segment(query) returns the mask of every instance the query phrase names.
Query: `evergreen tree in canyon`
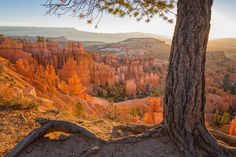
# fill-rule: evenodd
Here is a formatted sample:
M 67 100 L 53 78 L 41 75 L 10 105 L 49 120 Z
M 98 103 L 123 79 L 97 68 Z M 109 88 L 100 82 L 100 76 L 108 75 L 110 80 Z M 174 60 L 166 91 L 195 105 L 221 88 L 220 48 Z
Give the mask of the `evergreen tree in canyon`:
M 172 23 L 173 19 L 169 19 L 168 13 L 175 14 L 171 11 L 176 3 L 177 9 L 177 15 L 175 30 L 172 42 L 167 79 L 166 84 L 164 100 L 164 116 L 163 125 L 185 156 L 217 156 L 221 157 L 226 156 L 236 156 L 236 150 L 232 148 L 229 148 L 217 142 L 208 131 L 205 126 L 204 114 L 205 100 L 205 69 L 206 51 L 210 27 L 212 0 L 177 0 L 179 2 L 159 0 L 47 0 L 44 6 L 48 9 L 48 14 L 53 14 L 62 15 L 71 12 L 72 16 L 76 16 L 87 19 L 87 23 L 93 23 L 97 26 L 104 12 L 105 13 L 110 13 L 121 17 L 130 16 L 135 18 L 139 21 L 144 19 L 147 23 L 154 15 L 158 15 L 166 21 Z

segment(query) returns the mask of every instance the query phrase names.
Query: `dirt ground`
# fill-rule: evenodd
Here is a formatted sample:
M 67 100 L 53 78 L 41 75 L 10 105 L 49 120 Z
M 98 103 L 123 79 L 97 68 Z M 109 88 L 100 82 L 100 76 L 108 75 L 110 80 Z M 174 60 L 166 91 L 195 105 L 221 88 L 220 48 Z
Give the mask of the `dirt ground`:
M 179 157 L 183 156 L 180 151 L 178 146 L 171 139 L 165 129 L 160 132 L 159 128 L 164 128 L 159 126 L 158 127 L 152 126 L 132 124 L 127 125 L 127 124 L 106 119 L 97 118 L 83 119 L 74 117 L 62 112 L 60 113 L 54 111 L 50 111 L 42 113 L 35 111 L 31 111 L 27 110 L 23 111 L 16 111 L 10 110 L 6 111 L 0 111 L 0 157 L 7 156 L 20 140 L 30 138 L 24 138 L 33 130 L 37 132 L 42 127 L 34 120 L 40 118 L 42 122 L 38 121 L 41 125 L 50 126 L 60 125 L 70 130 L 71 128 L 71 123 L 76 129 L 73 134 L 69 133 L 60 132 L 60 129 L 56 130 L 45 135 L 44 133 L 37 136 L 35 140 L 28 145 L 28 144 L 18 151 L 17 156 L 22 157 L 127 157 L 150 157 L 154 156 L 167 157 Z M 84 131 L 77 131 L 78 127 L 82 127 Z M 45 125 L 49 123 L 54 125 Z M 202 153 L 206 155 L 204 151 Z M 69 123 L 69 125 L 65 125 Z
M 34 119 L 41 118 L 50 119 L 59 120 L 57 119 L 64 120 L 74 122 L 88 129 L 92 132 L 96 134 L 98 136 L 104 139 L 109 139 L 111 134 L 112 130 L 113 127 L 119 125 L 120 123 L 102 119 L 97 118 L 85 120 L 83 119 L 76 119 L 73 117 L 68 116 L 66 113 L 59 113 L 52 111 L 47 112 L 43 113 L 40 113 L 36 111 L 27 111 L 29 110 L 21 111 L 17 111 L 11 110 L 13 111 L 0 111 L 0 157 L 2 157 L 6 155 L 16 144 L 26 136 L 34 129 L 40 127 L 40 125 L 34 121 L 36 120 Z
M 82 137 L 79 135 L 73 135 L 68 138 L 69 139 L 56 141 L 54 140 L 49 140 L 45 138 L 41 138 L 29 146 L 28 145 L 27 149 L 20 154 L 19 157 L 81 157 L 87 155 L 84 155 L 87 150 L 94 148 L 95 152 L 86 156 L 96 157 L 157 157 L 155 156 L 162 157 L 180 157 L 182 156 L 177 147 L 173 144 L 168 136 L 159 137 L 155 138 L 151 138 L 137 142 L 122 144 L 124 143 L 114 144 L 110 144 L 98 147 L 98 143 L 94 142 L 94 141 L 87 138 Z
M 80 134 L 64 134 L 58 133 L 51 133 L 45 136 L 40 138 L 28 146 L 18 157 L 77 157 L 88 156 L 111 157 L 144 157 L 142 156 L 149 157 L 155 156 L 166 157 L 180 157 L 181 155 L 176 145 L 172 142 L 168 136 L 149 138 L 139 141 L 128 143 L 110 143 L 106 144 L 93 140 L 88 137 L 84 136 Z M 125 133 L 119 131 L 114 133 L 114 128 L 122 124 L 120 123 L 102 119 L 92 119 L 88 120 L 80 119 L 75 119 L 64 114 L 54 112 L 40 113 L 32 111 L 0 111 L 0 151 L 1 157 L 6 156 L 14 146 L 34 129 L 39 127 L 40 125 L 35 122 L 35 118 L 57 119 L 64 120 L 68 120 L 72 122 L 76 123 L 84 127 L 97 136 L 101 138 L 106 141 L 112 139 L 113 137 L 120 138 L 120 137 L 130 135 L 129 131 Z

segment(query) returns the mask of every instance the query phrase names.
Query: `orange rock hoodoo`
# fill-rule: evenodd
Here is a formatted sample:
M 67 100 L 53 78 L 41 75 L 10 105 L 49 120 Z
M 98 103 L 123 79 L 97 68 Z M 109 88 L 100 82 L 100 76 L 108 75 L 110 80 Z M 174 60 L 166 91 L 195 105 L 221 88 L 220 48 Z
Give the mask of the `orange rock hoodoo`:
M 70 79 L 75 72 L 78 76 L 83 86 L 84 86 L 89 90 L 87 92 L 96 91 L 99 86 L 105 88 L 108 86 L 110 87 L 116 84 L 122 84 L 126 86 L 127 94 L 130 95 L 135 95 L 139 91 L 146 91 L 148 86 L 157 87 L 159 83 L 159 78 L 157 73 L 152 73 L 149 68 L 153 64 L 153 60 L 149 58 L 137 57 L 130 58 L 128 57 L 118 57 L 111 54 L 103 56 L 98 55 L 93 53 L 93 54 L 86 53 L 80 42 L 67 42 L 64 47 L 61 46 L 57 43 L 52 41 L 44 42 L 31 42 L 16 40 L 10 38 L 4 37 L 0 37 L 0 55 L 14 62 L 18 62 L 16 66 L 19 71 L 26 76 L 30 77 L 35 70 L 39 75 L 43 70 L 39 65 L 43 65 L 45 68 L 48 65 L 52 65 L 56 74 L 61 79 L 68 84 L 69 77 Z M 129 80 L 133 80 L 132 84 L 131 86 Z M 46 68 L 48 70 L 53 68 Z
M 68 87 L 69 93 L 74 94 L 72 95 L 77 95 L 84 99 L 85 99 L 86 95 L 86 88 L 83 86 L 82 85 L 80 80 L 77 74 L 75 72 L 68 81 Z
M 132 79 L 128 80 L 127 79 L 125 86 L 126 95 L 131 96 L 135 96 L 137 91 L 137 86 L 134 80 Z
M 141 56 L 133 54 L 132 56 L 122 54 L 120 55 L 115 53 L 111 54 L 105 53 L 87 53 L 79 42 L 73 42 L 61 43 L 52 41 L 42 42 L 31 42 L 23 40 L 18 40 L 7 37 L 0 36 L 0 56 L 9 60 L 16 65 L 11 67 L 16 72 L 24 76 L 24 80 L 29 81 L 36 90 L 37 94 L 42 95 L 47 98 L 54 98 L 55 102 L 62 102 L 57 96 L 67 100 L 71 96 L 75 96 L 71 102 L 75 102 L 81 98 L 89 103 L 96 103 L 93 98 L 86 94 L 91 94 L 112 97 L 115 101 L 113 93 L 109 91 L 113 90 L 123 97 L 116 100 L 119 101 L 137 97 L 142 98 L 149 95 L 149 91 L 158 93 L 160 91 L 154 89 L 163 89 L 165 77 L 167 69 L 167 63 L 155 58 Z M 236 73 L 235 64 L 225 58 L 224 52 L 207 52 L 206 81 L 206 114 L 212 115 L 216 109 L 222 112 L 227 112 L 232 109 L 236 110 L 235 97 L 230 95 L 221 88 L 226 75 L 231 83 L 235 83 Z M 149 105 L 138 105 L 139 110 L 141 107 L 145 113 L 142 117 L 145 123 L 159 123 L 162 119 L 162 107 L 160 101 L 150 99 Z M 234 119 L 231 123 L 231 133 L 234 134 L 234 125 Z M 123 111 L 129 112 L 130 108 L 124 105 Z M 90 105 L 90 111 L 94 112 Z M 95 104 L 95 108 L 99 108 Z
M 155 124 L 156 124 L 160 123 L 163 119 L 163 108 L 161 104 L 161 98 L 149 98 L 150 110 L 144 114 L 144 123 Z
M 71 58 L 70 57 L 64 65 L 63 68 L 58 71 L 58 74 L 61 79 L 67 82 L 68 82 L 69 78 L 71 78 L 74 73 L 78 73 L 79 71 L 79 69 L 77 65 L 76 61 Z
M 236 117 L 231 121 L 229 130 L 229 134 L 232 135 L 236 136 Z
M 31 54 L 24 51 L 23 50 L 23 43 L 19 41 L 15 40 L 12 39 L 7 37 L 1 36 L 0 39 L 0 56 L 5 58 L 9 60 L 14 63 L 19 59 L 26 59 L 30 62 L 34 62 L 33 57 L 32 59 Z
M 148 86 L 157 88 L 159 84 L 160 80 L 160 79 L 157 73 L 153 73 L 150 68 L 154 65 L 153 59 L 142 57 L 138 57 L 132 56 L 134 57 L 118 56 L 113 55 L 111 54 L 105 55 L 95 54 L 97 53 L 93 54 L 94 62 L 96 62 L 96 65 L 95 65 L 92 73 L 94 73 L 94 78 L 96 78 L 94 81 L 96 85 L 112 85 L 118 83 L 124 84 L 125 86 L 126 91 L 127 95 L 135 95 L 139 91 L 146 91 Z M 103 74 L 103 77 L 96 77 L 98 76 L 102 76 Z

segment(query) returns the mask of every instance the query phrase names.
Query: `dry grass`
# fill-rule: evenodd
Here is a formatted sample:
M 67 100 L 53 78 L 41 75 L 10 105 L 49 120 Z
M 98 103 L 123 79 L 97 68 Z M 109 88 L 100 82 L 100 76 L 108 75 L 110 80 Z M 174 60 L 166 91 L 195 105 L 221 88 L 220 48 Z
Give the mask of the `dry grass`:
M 20 96 L 6 97 L 1 97 L 0 95 L 0 110 L 2 110 L 0 111 L 9 109 L 16 110 L 38 110 L 36 109 L 40 106 L 40 102 L 39 101 L 28 97 Z

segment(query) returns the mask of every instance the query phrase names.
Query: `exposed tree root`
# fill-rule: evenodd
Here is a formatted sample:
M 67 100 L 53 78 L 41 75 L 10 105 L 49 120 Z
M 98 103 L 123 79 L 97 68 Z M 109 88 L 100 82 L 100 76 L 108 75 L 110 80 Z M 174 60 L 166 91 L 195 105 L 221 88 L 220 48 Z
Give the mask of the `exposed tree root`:
M 85 136 L 95 141 L 103 143 L 104 141 L 96 136 L 86 129 L 76 124 L 64 121 L 51 120 L 39 119 L 38 118 L 37 122 L 43 126 L 34 130 L 27 136 L 14 147 L 12 151 L 8 154 L 8 157 L 15 157 L 19 154 L 30 144 L 39 138 L 47 134 L 48 133 L 56 131 L 61 131 L 67 133 L 72 133 L 72 134 L 76 133 L 80 133 Z
M 163 124 L 161 124 L 159 125 L 151 128 L 147 127 L 148 130 L 142 133 L 135 135 L 131 135 L 127 137 L 119 138 L 121 139 L 111 140 L 107 142 L 109 143 L 118 143 L 116 144 L 125 143 L 129 143 L 138 142 L 146 138 L 154 137 L 158 137 L 168 135 L 168 133 Z M 130 130 L 135 129 L 135 126 L 132 126 L 130 129 Z M 125 129 L 124 125 L 123 127 L 120 127 L 124 129 Z M 130 127 L 128 125 L 126 129 Z M 136 126 L 139 127 L 140 127 L 140 125 Z
M 180 146 L 183 150 L 182 151 L 184 152 L 185 156 L 203 156 L 204 152 L 199 152 L 200 149 L 205 151 L 205 154 L 210 154 L 214 156 L 215 157 L 235 157 L 236 155 L 236 149 L 232 147 L 228 147 L 222 144 L 218 141 L 217 140 L 223 141 L 225 143 L 230 145 L 231 146 L 236 146 L 236 137 L 231 136 L 218 131 L 212 129 L 208 130 L 207 131 L 205 127 L 201 126 L 202 127 L 199 127 L 197 132 L 198 132 L 196 137 L 198 137 L 196 140 L 199 145 L 196 147 L 200 147 L 198 151 L 196 148 L 193 148 L 195 153 L 189 153 L 187 149 Z M 131 136 L 124 138 L 120 140 L 112 141 L 113 142 L 118 143 L 123 142 L 138 141 L 138 137 L 143 137 L 139 139 L 143 139 L 145 137 L 162 136 L 167 134 L 168 133 L 163 124 L 160 125 L 156 127 L 141 125 L 122 125 L 115 128 L 114 127 L 115 131 L 119 130 L 122 132 L 128 131 L 131 132 L 133 131 L 133 134 L 139 133 L 140 130 L 146 131 L 145 133 L 134 136 L 135 137 L 136 138 L 132 138 L 133 136 Z M 208 133 L 210 132 L 211 134 Z
M 92 155 L 93 154 L 97 153 L 100 149 L 99 147 L 94 147 L 90 149 L 85 152 L 80 156 L 83 157 L 88 157 Z
M 230 144 L 228 145 L 236 147 L 236 137 L 234 136 L 229 135 L 216 130 L 210 129 L 207 130 L 215 137 L 215 138 L 224 142 L 227 144 Z
M 111 138 L 117 138 L 131 135 L 135 135 L 143 133 L 153 128 L 155 126 L 144 125 L 140 125 L 131 124 L 127 125 L 121 125 L 113 127 L 112 134 L 111 133 Z
M 38 119 L 37 122 L 42 126 L 34 130 L 27 136 L 23 140 L 18 143 L 8 156 L 9 157 L 15 157 L 21 153 L 24 150 L 32 143 L 39 138 L 47 134 L 48 133 L 56 131 L 60 131 L 68 133 L 80 133 L 81 135 L 91 139 L 99 144 L 95 147 L 91 148 L 84 152 L 81 156 L 86 157 L 96 153 L 100 150 L 100 146 L 105 146 L 105 144 L 112 144 L 133 143 L 141 141 L 148 138 L 164 136 L 168 135 L 168 131 L 163 124 L 153 127 L 154 126 L 136 125 L 123 125 L 115 128 L 115 130 L 120 130 L 124 132 L 127 131 L 132 132 L 134 135 L 113 140 L 106 141 L 98 137 L 86 129 L 73 123 L 64 121 L 52 120 Z M 227 147 L 217 142 L 217 140 L 209 134 L 205 127 L 199 126 L 196 133 L 200 136 L 194 136 L 197 137 L 196 142 L 198 145 L 199 150 L 204 150 L 205 154 L 211 154 L 209 155 L 224 157 L 224 156 L 231 157 L 236 156 L 236 149 L 232 147 Z M 209 130 L 216 138 L 225 142 L 231 145 L 236 145 L 236 138 L 214 130 Z
M 144 132 L 148 132 L 148 131 L 156 128 L 152 126 L 142 125 L 119 125 L 121 126 L 114 127 L 113 132 L 112 134 L 116 134 L 114 135 L 115 137 L 118 135 L 116 135 L 118 131 L 125 132 L 132 132 L 130 133 L 134 135 L 136 134 L 140 134 Z M 221 141 L 231 146 L 232 146 L 236 147 L 236 137 L 234 136 L 229 135 L 213 129 L 208 129 L 208 130 L 216 139 Z
M 197 129 L 197 134 L 198 136 L 194 135 L 199 138 L 196 139 L 199 148 L 206 151 L 206 152 L 212 156 L 219 157 L 235 157 L 236 155 L 236 149 L 232 147 L 228 147 L 218 142 L 208 131 L 204 126 L 200 125 L 199 125 Z M 216 135 L 222 139 L 229 141 L 229 138 L 232 136 L 225 136 L 225 134 L 217 132 L 212 132 Z

